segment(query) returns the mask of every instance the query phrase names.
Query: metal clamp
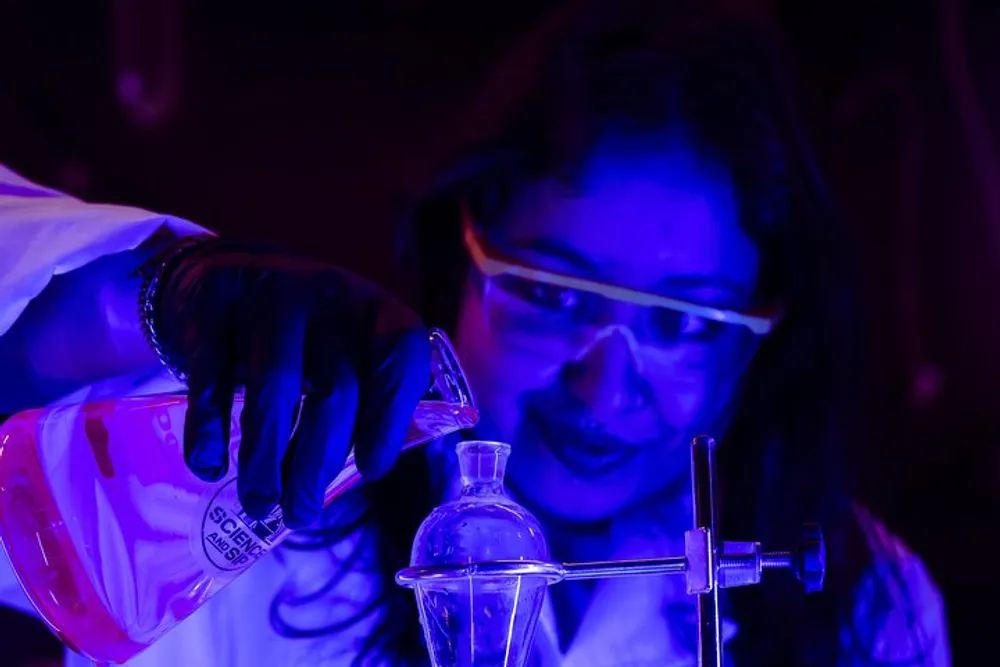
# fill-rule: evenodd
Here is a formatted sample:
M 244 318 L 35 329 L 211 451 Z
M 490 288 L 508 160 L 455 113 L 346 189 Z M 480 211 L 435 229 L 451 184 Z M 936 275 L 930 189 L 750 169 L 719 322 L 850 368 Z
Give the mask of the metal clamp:
M 718 589 L 758 584 L 765 569 L 792 569 L 808 593 L 821 591 L 825 574 L 825 546 L 820 525 L 808 523 L 804 528 L 802 541 L 797 552 L 785 551 L 762 553 L 760 544 L 755 542 L 722 542 L 716 545 L 717 525 L 714 488 L 715 478 L 715 439 L 701 435 L 692 441 L 691 458 L 694 528 L 685 534 L 686 583 L 688 595 L 698 595 L 699 667 L 722 667 L 721 625 L 718 604 Z
M 801 541 L 796 550 L 764 552 L 758 542 L 718 542 L 714 495 L 715 466 L 714 457 L 715 441 L 706 435 L 693 439 L 691 455 L 694 527 L 685 533 L 685 555 L 648 559 L 560 564 L 526 560 L 495 561 L 407 568 L 396 574 L 396 582 L 401 586 L 414 587 L 422 582 L 490 577 L 543 578 L 550 585 L 566 580 L 681 574 L 685 576 L 687 594 L 697 596 L 698 630 L 698 663 L 700 667 L 722 667 L 723 661 L 718 595 L 720 589 L 759 584 L 765 570 L 792 569 L 808 594 L 822 590 L 825 573 L 825 545 L 819 524 L 805 524 Z

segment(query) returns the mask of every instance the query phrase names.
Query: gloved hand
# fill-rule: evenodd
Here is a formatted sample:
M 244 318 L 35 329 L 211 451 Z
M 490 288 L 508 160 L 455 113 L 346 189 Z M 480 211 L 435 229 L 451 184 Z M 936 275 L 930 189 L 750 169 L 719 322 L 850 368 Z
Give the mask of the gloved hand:
M 247 514 L 261 519 L 280 502 L 286 526 L 293 529 L 310 525 L 320 514 L 325 487 L 342 468 L 351 444 L 355 444 L 358 470 L 369 480 L 384 475 L 396 460 L 416 406 L 428 388 L 430 353 L 428 334 L 416 315 L 375 285 L 345 271 L 277 249 L 214 239 L 165 265 L 156 296 L 155 328 L 168 358 L 188 376 L 189 404 L 183 437 L 186 464 L 201 479 L 215 482 L 227 474 L 230 418 L 234 389 L 245 386 L 245 403 L 241 419 L 242 439 L 238 457 L 238 496 Z M 305 397 L 295 439 L 289 440 L 301 396 Z

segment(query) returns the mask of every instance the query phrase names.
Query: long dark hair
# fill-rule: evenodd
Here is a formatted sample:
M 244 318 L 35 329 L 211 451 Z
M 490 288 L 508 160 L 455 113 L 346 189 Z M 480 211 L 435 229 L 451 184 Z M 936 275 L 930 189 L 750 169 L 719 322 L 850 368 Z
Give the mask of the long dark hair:
M 829 570 L 824 594 L 806 597 L 789 578 L 770 577 L 765 585 L 732 591 L 729 596 L 740 631 L 728 650 L 740 665 L 832 665 L 843 652 L 843 629 L 851 624 L 856 586 L 873 560 L 851 511 L 852 485 L 847 455 L 858 434 L 855 402 L 861 367 L 860 326 L 847 240 L 825 192 L 782 79 L 768 32 L 738 15 L 708 8 L 711 2 L 616 1 L 608 12 L 589 2 L 587 12 L 574 5 L 553 14 L 515 52 L 470 111 L 465 111 L 470 149 L 414 207 L 401 234 L 402 266 L 412 299 L 428 323 L 450 330 L 455 323 L 469 268 L 459 233 L 459 202 L 468 202 L 484 225 L 496 220 L 513 192 L 525 181 L 543 174 L 572 175 L 607 128 L 642 134 L 681 123 L 703 152 L 729 168 L 740 195 L 743 225 L 762 253 L 761 298 L 783 301 L 787 309 L 780 327 L 762 345 L 749 370 L 720 454 L 722 531 L 727 539 L 760 541 L 777 546 L 795 545 L 803 521 L 821 521 L 828 541 Z M 400 665 L 425 662 L 413 593 L 396 587 L 391 576 L 405 565 L 417 526 L 435 503 L 425 456 L 409 455 L 383 481 L 368 486 L 366 522 L 373 530 L 381 580 L 379 629 L 371 634 L 368 650 Z M 871 657 L 871 647 L 859 646 L 859 659 Z

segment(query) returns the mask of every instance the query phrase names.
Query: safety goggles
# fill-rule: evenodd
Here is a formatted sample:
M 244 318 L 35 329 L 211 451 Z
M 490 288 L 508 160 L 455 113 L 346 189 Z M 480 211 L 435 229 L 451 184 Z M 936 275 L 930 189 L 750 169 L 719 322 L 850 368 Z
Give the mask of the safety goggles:
M 478 230 L 468 209 L 463 207 L 463 242 L 474 266 L 484 280 L 483 298 L 492 324 L 507 334 L 530 338 L 536 347 L 559 340 L 571 345 L 586 344 L 585 339 L 611 327 L 627 329 L 638 344 L 660 347 L 675 347 L 683 343 L 714 345 L 727 340 L 736 341 L 739 346 L 756 346 L 760 338 L 772 332 L 780 320 L 780 309 L 741 311 L 715 307 L 591 279 L 570 275 L 533 266 L 491 245 Z M 615 304 L 628 304 L 635 312 L 626 323 L 617 319 L 621 306 Z

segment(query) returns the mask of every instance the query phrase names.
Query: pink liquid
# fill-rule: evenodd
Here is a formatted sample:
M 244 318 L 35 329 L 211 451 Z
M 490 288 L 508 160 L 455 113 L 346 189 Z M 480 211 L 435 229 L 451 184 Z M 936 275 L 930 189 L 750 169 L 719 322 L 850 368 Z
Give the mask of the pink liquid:
M 244 516 L 236 498 L 235 472 L 242 401 L 233 407 L 230 478 L 218 483 L 203 483 L 185 468 L 181 441 L 186 403 L 184 396 L 174 395 L 92 403 L 16 414 L 0 430 L 0 540 L 27 595 L 49 626 L 71 649 L 95 661 L 119 664 L 131 659 L 196 610 L 288 535 L 277 510 L 263 522 Z M 477 423 L 476 408 L 424 400 L 416 412 L 405 447 L 412 447 Z M 352 457 L 325 493 L 327 504 L 360 481 Z

